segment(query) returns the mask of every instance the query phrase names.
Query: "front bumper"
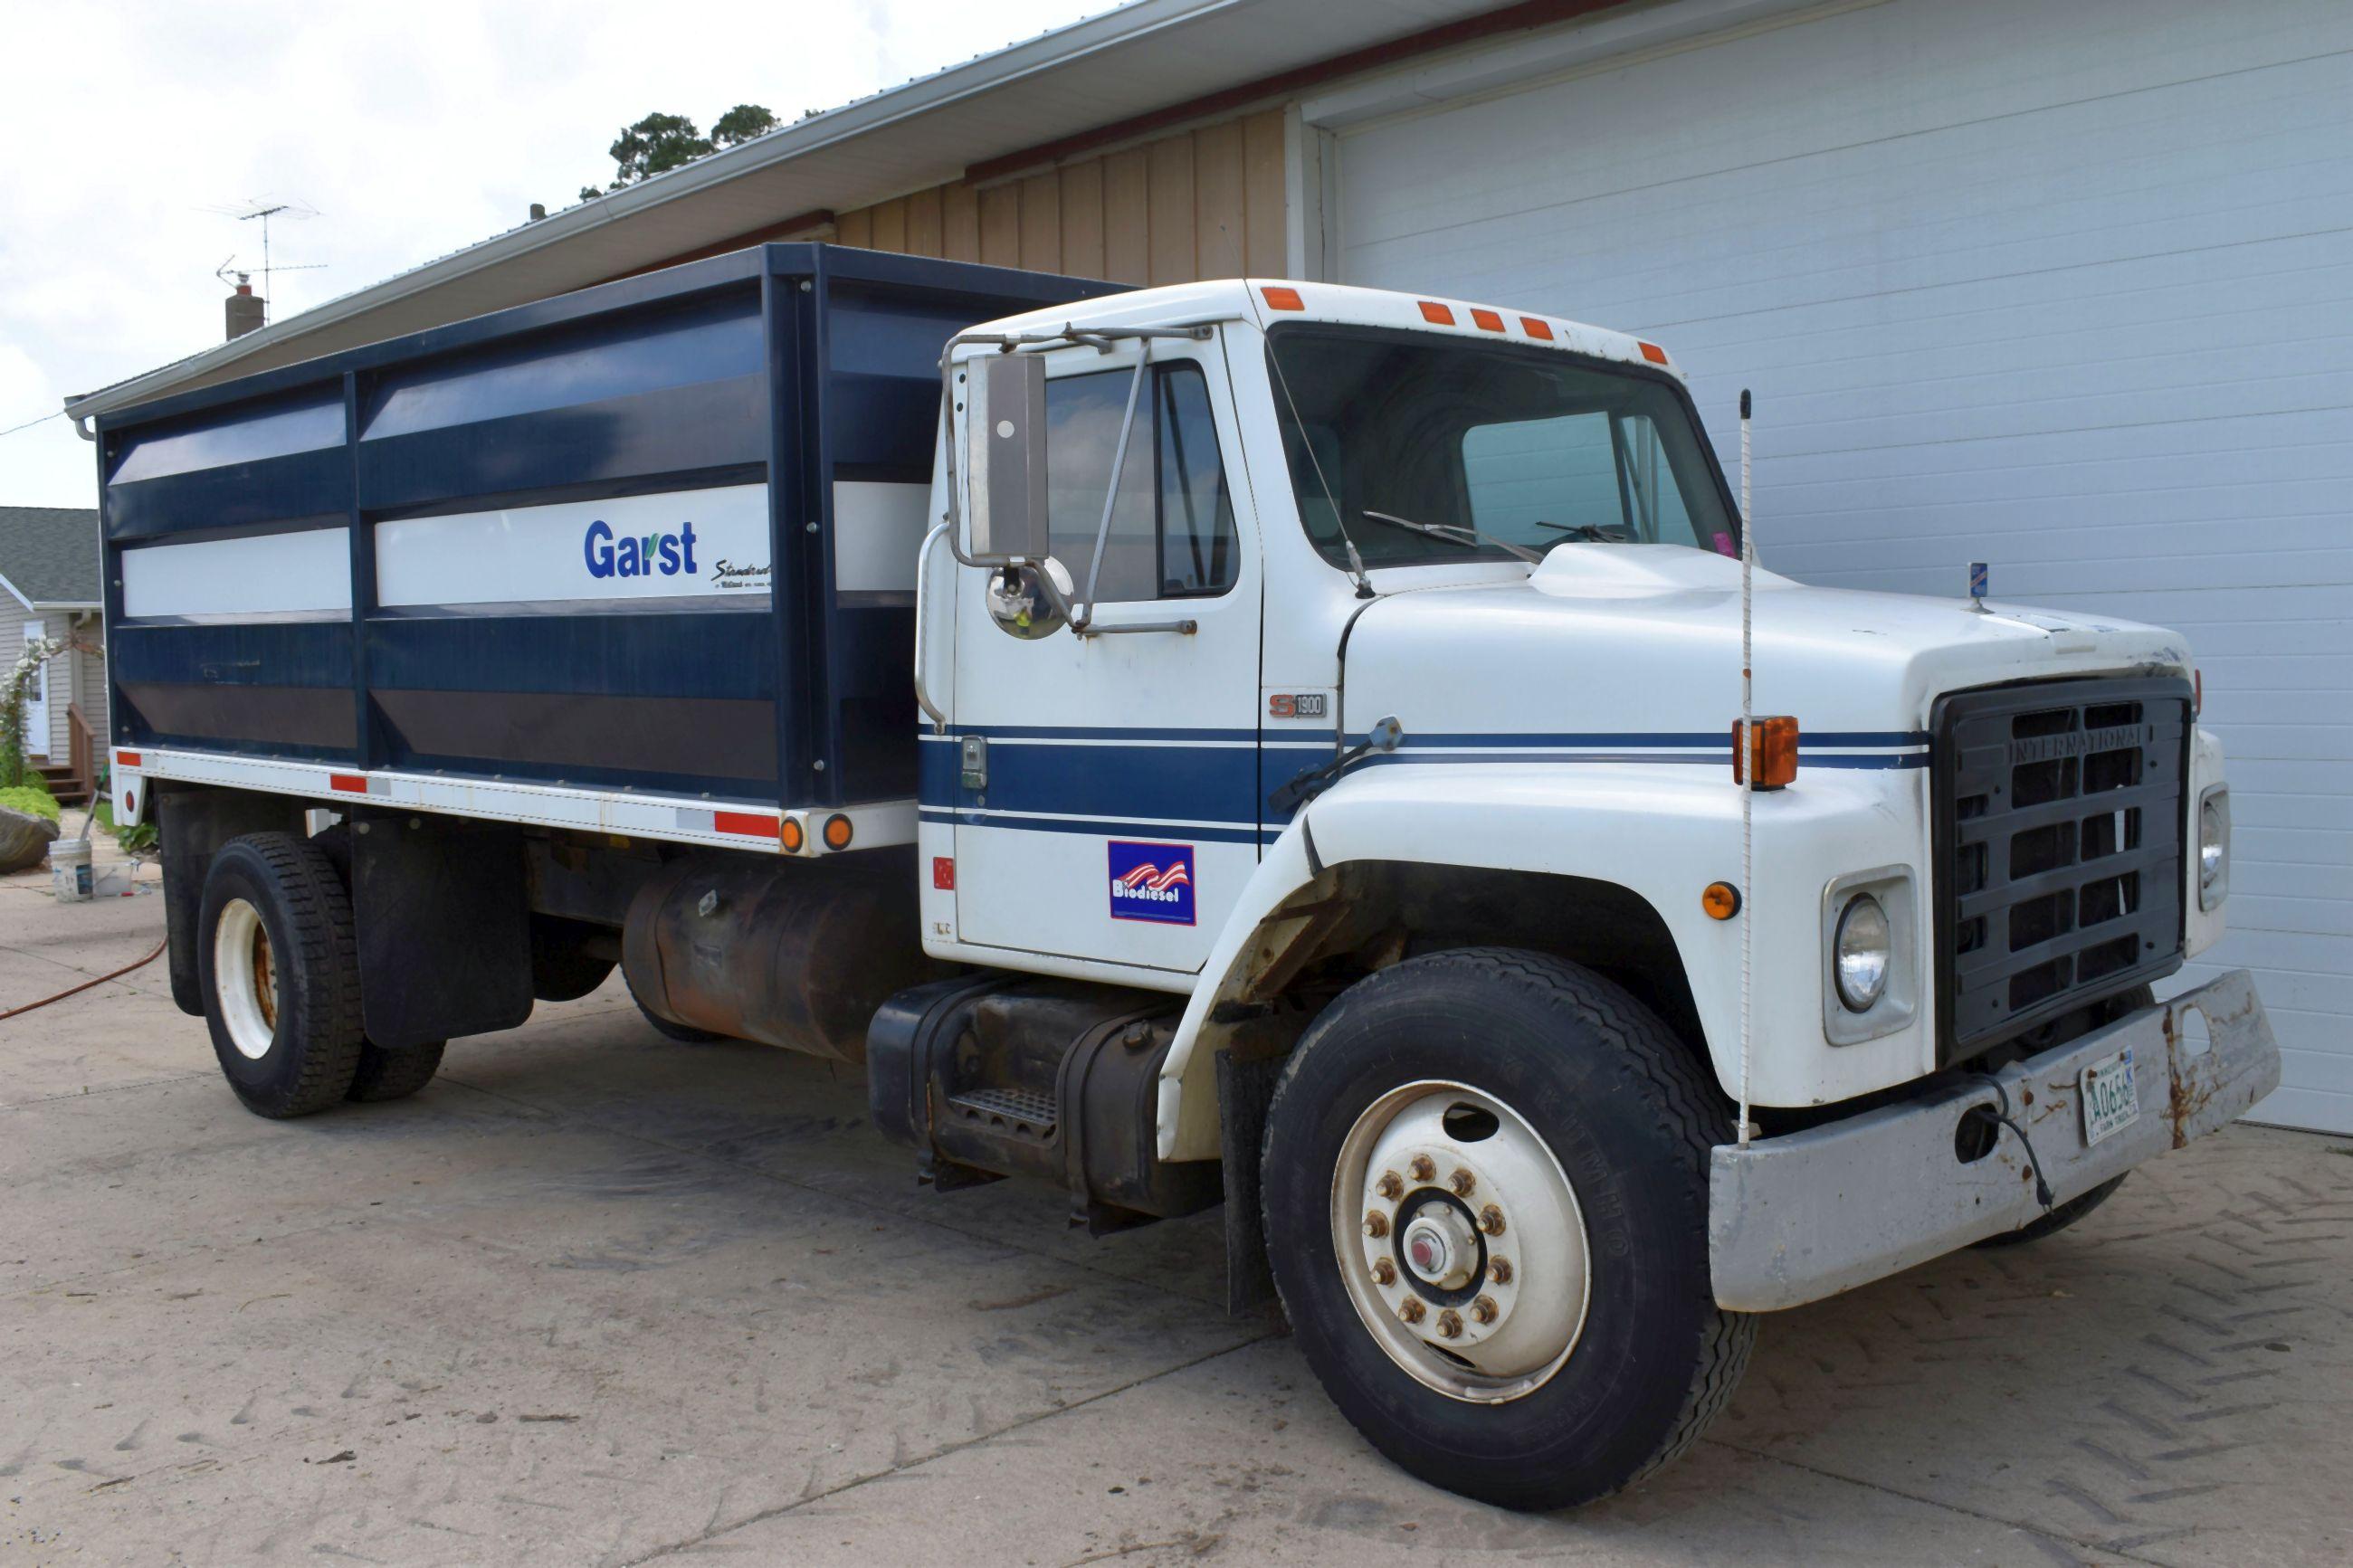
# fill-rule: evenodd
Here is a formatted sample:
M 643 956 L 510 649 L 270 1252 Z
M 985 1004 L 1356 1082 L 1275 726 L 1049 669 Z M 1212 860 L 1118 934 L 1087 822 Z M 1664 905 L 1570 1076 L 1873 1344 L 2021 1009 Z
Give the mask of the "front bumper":
M 1715 1299 L 1726 1310 L 1766 1311 L 1820 1300 L 2031 1222 L 2041 1215 L 2027 1155 L 2017 1135 L 2003 1128 L 1990 1154 L 1964 1164 L 1956 1152 L 1958 1124 L 1968 1111 L 2000 1098 L 1982 1078 L 1941 1083 L 1916 1098 L 1792 1134 L 1713 1150 L 1708 1239 Z M 2011 1113 L 2030 1136 L 2056 1203 L 2063 1203 L 2162 1152 L 2225 1126 L 2280 1083 L 2279 1053 L 2250 973 L 2239 971 L 1994 1074 L 2007 1090 Z M 2081 1068 L 2129 1046 L 2134 1051 L 2141 1115 L 2131 1124 L 2086 1147 L 2077 1095 Z M 2193 1009 L 2203 1018 L 2210 1039 L 2184 1039 L 2182 1020 Z

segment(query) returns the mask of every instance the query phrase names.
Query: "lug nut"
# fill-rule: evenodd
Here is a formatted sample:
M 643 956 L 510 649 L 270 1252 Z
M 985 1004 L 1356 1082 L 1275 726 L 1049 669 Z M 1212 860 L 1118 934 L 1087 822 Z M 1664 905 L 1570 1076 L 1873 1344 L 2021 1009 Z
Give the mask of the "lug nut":
M 1449 1184 L 1456 1196 L 1467 1198 L 1476 1186 L 1475 1177 L 1466 1169 L 1457 1168 L 1449 1176 Z
M 1505 1232 L 1505 1220 L 1502 1210 L 1496 1205 L 1490 1204 L 1481 1210 L 1479 1217 L 1480 1228 L 1489 1236 L 1500 1236 Z
M 1491 1282 L 1496 1286 L 1510 1285 L 1514 1274 L 1512 1263 L 1506 1258 L 1495 1258 L 1491 1260 L 1488 1272 Z
M 1386 1237 L 1390 1229 L 1388 1216 L 1379 1210 L 1372 1210 L 1367 1213 L 1365 1222 L 1365 1230 L 1368 1237 L 1377 1239 Z
M 1426 1183 L 1431 1181 L 1435 1174 L 1435 1163 L 1428 1155 L 1417 1154 L 1409 1162 L 1408 1170 L 1415 1181 Z
M 1471 1304 L 1471 1314 L 1475 1321 L 1482 1325 L 1493 1323 L 1498 1316 L 1498 1306 L 1491 1297 L 1482 1294 Z
M 1372 1270 L 1377 1282 L 1383 1287 L 1394 1285 L 1396 1279 L 1395 1265 L 1386 1257 L 1375 1260 Z
M 1400 1196 L 1403 1191 L 1403 1180 L 1394 1170 L 1382 1173 L 1376 1184 L 1376 1190 L 1378 1195 L 1384 1199 L 1394 1200 Z
M 1407 1324 L 1419 1324 L 1426 1315 L 1426 1309 L 1422 1301 L 1417 1297 L 1409 1297 L 1399 1307 L 1399 1315 Z
M 1463 1325 L 1460 1313 L 1451 1308 L 1440 1312 L 1438 1322 L 1438 1330 L 1442 1336 L 1450 1339 L 1459 1337 L 1462 1331 Z

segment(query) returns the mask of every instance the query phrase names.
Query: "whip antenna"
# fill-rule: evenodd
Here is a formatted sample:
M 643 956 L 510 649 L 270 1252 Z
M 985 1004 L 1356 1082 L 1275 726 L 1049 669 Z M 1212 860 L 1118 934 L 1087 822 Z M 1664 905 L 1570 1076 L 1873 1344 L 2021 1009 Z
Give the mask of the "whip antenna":
M 1741 879 L 1743 906 L 1741 921 L 1740 1026 L 1737 1145 L 1746 1150 L 1751 1140 L 1749 1082 L 1751 1049 L 1751 1009 L 1754 909 L 1753 800 L 1757 780 L 1757 757 L 1753 742 L 1752 583 L 1755 552 L 1751 501 L 1751 393 L 1744 388 L 1739 401 L 1741 563 L 1741 745 L 1742 749 Z

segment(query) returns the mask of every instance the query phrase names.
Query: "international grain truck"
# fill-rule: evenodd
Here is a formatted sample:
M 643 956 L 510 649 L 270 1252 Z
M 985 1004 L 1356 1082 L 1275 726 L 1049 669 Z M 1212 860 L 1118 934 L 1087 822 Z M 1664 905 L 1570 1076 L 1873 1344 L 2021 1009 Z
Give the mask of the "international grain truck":
M 1741 506 L 1666 349 L 1543 312 L 1306 282 L 1226 280 L 1154 289 L 789 244 L 714 258 L 115 412 L 99 420 L 116 820 L 161 826 L 171 985 L 248 1108 L 285 1118 L 417 1091 L 451 1038 L 503 1030 L 619 973 L 655 1030 L 747 1039 L 865 1064 L 874 1121 L 940 1193 L 1012 1175 L 1060 1184 L 1099 1233 L 1223 1204 L 1235 1310 L 1279 1299 L 1307 1362 L 1366 1437 L 1418 1476 L 1505 1505 L 1553 1508 L 1623 1488 L 1686 1448 L 1730 1398 L 1765 1312 L 1816 1300 L 1965 1246 L 2035 1239 L 2074 1222 L 2143 1162 L 2222 1126 L 2277 1082 L 2277 1048 L 2243 972 L 2157 1004 L 2151 989 L 2221 934 L 2230 871 L 2230 798 L 2186 645 L 2170 631 L 1983 600 L 1826 592 L 1752 567 Z

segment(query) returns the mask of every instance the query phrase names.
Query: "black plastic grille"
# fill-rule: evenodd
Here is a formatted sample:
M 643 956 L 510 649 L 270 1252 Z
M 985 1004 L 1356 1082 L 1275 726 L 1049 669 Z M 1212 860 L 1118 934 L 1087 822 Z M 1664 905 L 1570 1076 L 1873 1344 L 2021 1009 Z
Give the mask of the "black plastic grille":
M 2170 972 L 2181 963 L 2184 792 L 2190 724 L 2189 684 L 2175 679 L 2125 678 L 2043 683 L 1957 694 L 1939 700 L 1933 723 L 1936 923 L 1940 1058 L 1964 1060 L 2093 999 Z

